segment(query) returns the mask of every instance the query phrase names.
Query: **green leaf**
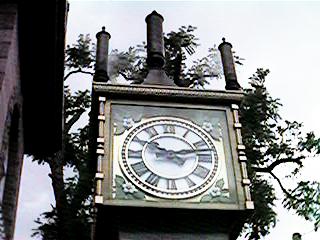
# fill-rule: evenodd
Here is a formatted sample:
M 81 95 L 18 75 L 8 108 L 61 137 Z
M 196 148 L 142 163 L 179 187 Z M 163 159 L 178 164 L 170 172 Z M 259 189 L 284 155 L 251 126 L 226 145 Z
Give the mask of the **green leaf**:
M 136 199 L 144 199 L 145 198 L 145 194 L 143 193 L 144 192 L 138 191 L 133 193 L 133 197 Z
M 119 199 L 127 199 L 127 197 L 125 193 L 123 192 L 122 187 L 120 188 L 117 187 L 116 190 L 116 197 L 114 198 Z
M 209 193 L 208 195 L 204 195 L 201 199 L 200 202 L 204 203 L 205 202 L 209 202 L 213 199 L 211 195 Z
M 116 175 L 115 179 L 116 187 L 122 188 L 122 185 L 125 184 L 125 180 L 123 179 L 124 178 L 118 175 Z
M 126 193 L 126 199 L 129 200 L 133 200 L 136 198 L 130 193 Z

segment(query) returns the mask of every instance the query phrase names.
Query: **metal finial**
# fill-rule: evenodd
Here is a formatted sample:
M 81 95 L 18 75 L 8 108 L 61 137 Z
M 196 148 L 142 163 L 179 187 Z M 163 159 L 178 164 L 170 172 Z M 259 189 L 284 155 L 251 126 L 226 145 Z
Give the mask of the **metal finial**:
M 106 31 L 104 30 L 106 29 L 104 25 L 102 28 L 102 31 Z
M 226 39 L 225 38 L 224 36 L 222 39 L 222 40 L 224 43 Z

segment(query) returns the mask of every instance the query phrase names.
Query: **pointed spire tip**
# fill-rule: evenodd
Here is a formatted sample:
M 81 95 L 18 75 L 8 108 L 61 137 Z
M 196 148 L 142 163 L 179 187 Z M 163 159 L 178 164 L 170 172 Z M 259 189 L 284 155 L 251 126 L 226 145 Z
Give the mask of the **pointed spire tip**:
M 153 16 L 157 16 L 161 18 L 163 20 L 164 20 L 163 16 L 160 14 L 155 10 L 153 10 L 152 13 L 151 12 L 148 16 L 147 14 L 146 20 L 147 22 L 147 18 L 148 19 Z

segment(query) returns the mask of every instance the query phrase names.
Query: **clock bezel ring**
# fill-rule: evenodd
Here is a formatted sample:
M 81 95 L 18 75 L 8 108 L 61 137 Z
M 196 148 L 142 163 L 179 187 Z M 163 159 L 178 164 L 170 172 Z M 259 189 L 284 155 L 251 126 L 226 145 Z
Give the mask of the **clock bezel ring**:
M 207 132 L 197 125 L 188 120 L 183 119 L 174 117 L 165 117 L 155 117 L 144 120 L 137 124 L 131 128 L 126 136 L 121 148 L 121 152 L 120 167 L 122 171 L 125 175 L 135 186 L 144 191 L 154 196 L 167 199 L 184 199 L 194 197 L 202 193 L 208 189 L 216 181 L 220 168 L 219 158 L 212 138 Z M 194 133 L 198 135 L 208 146 L 212 147 L 215 151 L 211 153 L 212 159 L 212 165 L 211 163 L 210 171 L 207 175 L 204 180 L 192 187 L 187 190 L 180 190 L 165 189 L 159 188 L 142 180 L 140 176 L 138 176 L 127 161 L 128 157 L 128 149 L 131 142 L 136 135 L 141 131 L 147 128 L 155 126 L 161 124 L 168 124 L 181 126 L 192 131 Z M 149 171 L 153 173 L 153 171 L 148 168 Z

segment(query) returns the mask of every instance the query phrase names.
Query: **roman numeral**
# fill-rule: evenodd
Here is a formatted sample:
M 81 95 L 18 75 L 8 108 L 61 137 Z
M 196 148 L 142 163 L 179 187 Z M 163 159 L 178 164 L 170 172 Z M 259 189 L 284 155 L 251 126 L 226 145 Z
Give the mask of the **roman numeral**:
M 198 161 L 201 162 L 212 162 L 212 159 L 211 154 L 199 154 L 197 155 L 198 157 Z
M 148 136 L 153 137 L 157 135 L 158 135 L 158 133 L 154 127 L 148 127 L 150 128 L 146 128 L 145 131 L 150 135 Z
M 134 151 L 136 150 L 130 150 L 129 148 L 128 153 L 128 157 L 131 158 L 142 158 L 142 151 L 140 150 Z
M 170 190 L 177 190 L 177 188 L 175 180 L 171 179 L 167 179 L 167 189 Z
M 170 133 L 175 134 L 175 126 L 173 125 L 163 125 L 164 129 L 164 133 Z
M 184 178 L 187 183 L 189 188 L 195 186 L 196 184 L 187 176 Z
M 160 179 L 161 178 L 157 175 L 153 173 L 152 173 L 147 177 L 146 182 L 152 185 L 157 186 Z
M 209 174 L 210 170 L 203 166 L 200 165 L 199 164 L 193 172 L 193 174 L 204 179 L 208 174 Z
M 188 128 L 185 133 L 183 135 L 184 138 L 187 136 L 190 131 Z
M 194 143 L 193 143 L 196 148 L 206 147 L 204 146 L 208 145 L 202 140 L 199 141 Z
M 142 176 L 144 174 L 149 171 L 145 165 L 143 161 L 139 162 L 136 163 L 132 164 L 131 165 L 131 166 L 138 176 Z
M 131 140 L 134 142 L 136 142 L 142 145 L 142 146 L 146 144 L 147 142 L 148 141 L 142 140 L 136 136 Z

